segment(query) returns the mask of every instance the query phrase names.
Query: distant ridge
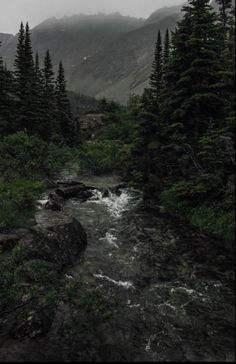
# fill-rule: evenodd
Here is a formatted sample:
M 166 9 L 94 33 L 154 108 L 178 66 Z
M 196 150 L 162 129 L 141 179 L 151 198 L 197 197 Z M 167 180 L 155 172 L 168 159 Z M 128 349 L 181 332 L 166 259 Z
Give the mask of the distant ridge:
M 49 49 L 56 69 L 61 58 L 65 67 L 69 90 L 98 98 L 104 97 L 122 102 L 126 101 L 131 93 L 141 93 L 147 84 L 150 73 L 157 33 L 159 29 L 163 32 L 168 28 L 172 31 L 181 15 L 181 5 L 172 7 L 165 7 L 156 11 L 147 19 L 140 19 L 115 13 L 109 15 L 101 13 L 94 15 L 87 15 L 81 14 L 70 16 L 66 16 L 60 19 L 53 17 L 46 20 L 32 30 L 32 42 L 34 50 L 38 50 L 41 62 L 47 49 Z M 13 67 L 17 38 L 7 34 L 0 51 L 9 68 Z

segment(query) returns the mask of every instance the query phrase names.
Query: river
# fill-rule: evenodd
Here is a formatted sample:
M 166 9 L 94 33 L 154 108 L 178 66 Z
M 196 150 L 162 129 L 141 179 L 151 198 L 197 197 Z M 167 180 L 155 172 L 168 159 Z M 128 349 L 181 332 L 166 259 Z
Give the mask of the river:
M 62 306 L 59 310 L 46 345 L 47 359 L 55 360 L 60 357 L 64 361 L 104 361 L 108 362 L 129 361 L 231 361 L 234 357 L 234 331 L 233 327 L 234 307 L 232 268 L 220 248 L 215 249 L 214 240 L 179 221 L 162 214 L 158 211 L 143 205 L 141 192 L 131 188 L 124 188 L 115 193 L 111 189 L 120 182 L 116 176 L 82 178 L 81 181 L 97 187 L 87 202 L 82 203 L 75 198 L 66 201 L 63 213 L 41 209 L 36 216 L 38 223 L 43 225 L 62 214 L 71 215 L 79 220 L 85 228 L 88 238 L 88 246 L 82 259 L 64 275 L 71 282 L 77 279 L 80 283 L 77 295 L 82 297 L 89 292 L 100 292 L 102 297 L 98 296 L 89 311 L 81 313 L 79 307 Z M 67 334 L 58 335 L 58 322 L 63 323 Z M 101 308 L 98 304 L 102 299 Z

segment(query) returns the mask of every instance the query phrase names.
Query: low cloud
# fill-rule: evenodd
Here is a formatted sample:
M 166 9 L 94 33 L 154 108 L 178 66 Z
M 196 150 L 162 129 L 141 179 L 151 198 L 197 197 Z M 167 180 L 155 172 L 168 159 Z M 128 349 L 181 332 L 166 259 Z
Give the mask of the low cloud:
M 129 15 L 133 16 L 146 18 L 154 11 L 163 6 L 169 6 L 182 3 L 182 0 L 1 0 L 0 25 L 0 32 L 16 33 L 19 27 L 20 21 L 29 21 L 31 27 L 33 27 L 42 21 L 52 16 L 59 17 L 81 13 L 93 14 L 99 12 L 111 13 L 112 12 L 119 12 L 125 15 Z

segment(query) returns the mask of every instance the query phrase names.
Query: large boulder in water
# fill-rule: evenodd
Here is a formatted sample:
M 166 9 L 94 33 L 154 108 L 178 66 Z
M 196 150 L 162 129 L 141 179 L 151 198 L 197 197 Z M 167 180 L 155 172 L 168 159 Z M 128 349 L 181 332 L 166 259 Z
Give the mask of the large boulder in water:
M 53 222 L 51 226 L 49 221 L 47 226 L 36 225 L 35 227 L 31 228 L 29 234 L 20 240 L 19 245 L 24 249 L 27 260 L 36 259 L 43 260 L 50 263 L 54 263 L 57 267 L 60 270 L 69 265 L 73 264 L 80 256 L 87 246 L 87 238 L 85 230 L 77 219 L 68 217 L 63 221 Z

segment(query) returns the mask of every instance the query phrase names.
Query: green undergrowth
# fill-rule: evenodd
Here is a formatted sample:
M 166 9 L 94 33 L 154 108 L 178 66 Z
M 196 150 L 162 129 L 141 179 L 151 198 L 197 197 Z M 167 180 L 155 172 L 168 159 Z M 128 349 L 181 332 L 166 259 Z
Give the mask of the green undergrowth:
M 180 182 L 163 191 L 160 196 L 162 204 L 164 205 L 168 212 L 179 217 L 183 218 L 192 224 L 198 227 L 203 231 L 205 231 L 220 237 L 225 241 L 228 247 L 234 249 L 235 247 L 235 213 L 232 208 L 233 200 L 233 187 L 229 186 L 225 189 L 225 193 L 219 197 L 210 198 L 209 192 L 200 185 L 195 185 L 190 182 Z

